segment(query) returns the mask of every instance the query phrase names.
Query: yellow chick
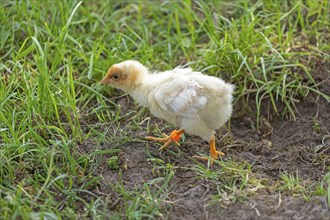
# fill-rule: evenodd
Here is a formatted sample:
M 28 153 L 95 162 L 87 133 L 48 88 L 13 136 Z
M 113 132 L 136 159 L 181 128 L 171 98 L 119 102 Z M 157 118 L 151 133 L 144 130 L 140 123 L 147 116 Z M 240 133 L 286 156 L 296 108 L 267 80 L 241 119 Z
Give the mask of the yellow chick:
M 216 77 L 204 75 L 202 73 L 193 71 L 191 68 L 176 68 L 173 70 L 156 73 L 150 73 L 147 68 L 138 61 L 129 60 L 111 66 L 106 75 L 101 81 L 101 85 L 110 85 L 130 94 L 138 103 L 145 107 L 149 108 L 152 114 L 173 124 L 180 127 L 180 130 L 175 130 L 169 135 L 162 138 L 157 138 L 148 136 L 146 139 L 165 143 L 160 149 L 161 150 L 166 148 L 173 142 L 179 145 L 178 141 L 183 133 L 186 132 L 193 135 L 197 135 L 209 142 L 212 161 L 224 155 L 221 151 L 217 151 L 215 145 L 215 130 L 220 128 L 230 117 L 232 113 L 232 103 L 234 86 Z M 203 157 L 193 156 L 199 159 L 208 159 Z

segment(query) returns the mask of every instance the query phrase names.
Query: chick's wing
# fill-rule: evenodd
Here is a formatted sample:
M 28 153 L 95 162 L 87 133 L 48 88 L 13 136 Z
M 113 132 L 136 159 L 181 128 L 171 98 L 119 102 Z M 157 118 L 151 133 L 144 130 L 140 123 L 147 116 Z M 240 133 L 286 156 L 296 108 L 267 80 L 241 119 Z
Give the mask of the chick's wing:
M 204 95 L 204 88 L 195 81 L 188 76 L 184 76 L 180 75 L 173 78 L 173 80 L 167 82 L 158 87 L 154 93 L 154 98 L 157 104 L 164 110 L 172 113 L 177 116 L 181 116 L 193 118 L 199 118 L 198 110 L 202 109 L 205 105 L 207 103 L 207 99 Z

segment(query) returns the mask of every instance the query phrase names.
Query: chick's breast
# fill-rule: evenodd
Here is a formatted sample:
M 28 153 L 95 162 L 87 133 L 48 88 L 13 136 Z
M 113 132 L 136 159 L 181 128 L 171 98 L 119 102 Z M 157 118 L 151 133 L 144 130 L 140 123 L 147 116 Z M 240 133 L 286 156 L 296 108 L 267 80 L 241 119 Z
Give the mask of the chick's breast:
M 205 140 L 209 140 L 210 136 L 214 133 L 214 130 L 220 128 L 230 117 L 232 110 L 232 98 L 233 86 L 225 83 L 225 82 L 218 78 L 204 75 L 196 72 L 192 72 L 191 69 L 182 69 L 181 71 L 174 73 L 173 72 L 167 73 L 157 74 L 158 80 L 148 97 L 150 111 L 157 117 L 164 119 L 182 128 L 188 133 L 200 136 Z

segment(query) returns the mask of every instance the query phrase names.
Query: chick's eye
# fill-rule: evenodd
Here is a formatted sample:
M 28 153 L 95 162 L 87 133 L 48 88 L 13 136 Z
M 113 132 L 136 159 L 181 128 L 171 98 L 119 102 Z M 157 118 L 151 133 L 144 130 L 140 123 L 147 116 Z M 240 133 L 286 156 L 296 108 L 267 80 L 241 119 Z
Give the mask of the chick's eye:
M 119 75 L 117 74 L 113 74 L 111 77 L 112 79 L 117 80 L 119 79 Z

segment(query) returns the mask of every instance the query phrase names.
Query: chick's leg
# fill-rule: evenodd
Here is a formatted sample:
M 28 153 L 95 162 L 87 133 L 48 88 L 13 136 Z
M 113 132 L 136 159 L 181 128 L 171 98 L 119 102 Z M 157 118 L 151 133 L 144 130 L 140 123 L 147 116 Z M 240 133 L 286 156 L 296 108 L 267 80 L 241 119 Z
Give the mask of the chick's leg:
M 178 141 L 181 137 L 181 136 L 185 131 L 182 129 L 178 130 L 176 130 L 172 131 L 170 135 L 162 134 L 165 136 L 162 138 L 158 138 L 149 136 L 145 137 L 145 139 L 153 141 L 165 143 L 164 144 L 163 146 L 158 149 L 160 150 L 162 150 L 166 149 L 173 141 L 176 145 L 180 146 L 180 145 Z
M 217 159 L 220 157 L 226 155 L 223 152 L 219 151 L 216 150 L 215 143 L 215 138 L 214 133 L 211 137 L 210 142 L 209 140 L 210 150 L 210 155 L 212 159 L 211 162 L 211 163 L 215 162 L 213 161 Z M 195 156 L 194 157 L 194 158 L 202 160 L 208 160 L 208 158 L 207 157 Z
M 220 157 L 226 155 L 223 152 L 219 151 L 216 150 L 215 143 L 215 137 L 213 134 L 209 143 L 210 147 L 210 154 L 212 159 L 218 159 Z

